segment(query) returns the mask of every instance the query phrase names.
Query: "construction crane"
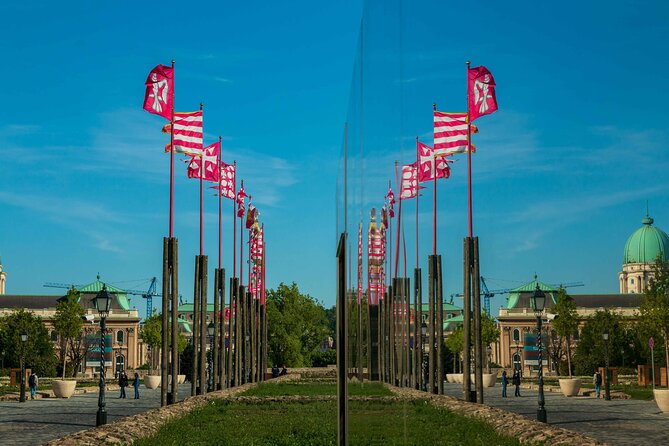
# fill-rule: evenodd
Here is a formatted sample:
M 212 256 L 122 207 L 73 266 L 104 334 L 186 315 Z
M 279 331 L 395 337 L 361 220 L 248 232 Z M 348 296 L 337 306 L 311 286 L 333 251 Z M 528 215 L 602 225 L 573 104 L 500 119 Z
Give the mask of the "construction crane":
M 145 292 L 137 290 L 125 290 L 127 294 L 139 295 L 146 299 L 146 316 L 147 318 L 151 316 L 153 308 L 152 305 L 152 300 L 153 296 L 163 296 L 157 293 L 156 289 L 156 285 L 157 281 L 156 277 L 152 277 L 148 290 Z
M 149 287 L 147 291 L 135 290 L 131 289 L 122 291 L 126 294 L 134 295 L 138 295 L 147 300 L 146 317 L 151 316 L 153 307 L 152 306 L 152 300 L 155 295 L 157 297 L 162 295 L 158 293 L 156 289 L 157 277 L 150 278 L 150 283 Z M 73 288 L 80 288 L 81 285 L 70 284 L 50 282 L 48 282 L 43 285 L 44 287 L 63 288 L 68 289 Z
M 483 276 L 480 276 L 481 290 L 481 295 L 484 299 L 484 309 L 487 314 L 491 316 L 491 298 L 496 295 L 507 294 L 513 291 L 515 288 L 510 288 L 490 290 L 487 285 Z M 572 283 L 558 284 L 549 284 L 555 288 L 561 287 L 565 288 L 583 286 L 585 285 L 581 282 L 570 282 Z M 464 296 L 460 293 L 455 293 L 450 295 L 452 303 L 454 297 L 460 297 Z

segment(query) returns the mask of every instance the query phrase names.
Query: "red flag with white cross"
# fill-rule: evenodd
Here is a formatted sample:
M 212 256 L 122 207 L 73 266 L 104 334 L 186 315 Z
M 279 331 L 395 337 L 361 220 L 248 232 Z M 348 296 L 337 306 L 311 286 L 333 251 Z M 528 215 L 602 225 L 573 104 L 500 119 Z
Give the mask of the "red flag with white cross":
M 149 74 L 145 83 L 146 87 L 144 103 L 143 108 L 150 113 L 159 115 L 171 121 L 174 106 L 173 102 L 174 98 L 173 94 L 174 82 L 173 68 L 168 66 L 161 65 L 157 65 Z
M 489 70 L 483 66 L 468 69 L 469 97 L 468 96 L 469 105 L 469 122 L 472 122 L 481 116 L 492 113 L 498 109 L 495 90 L 496 85 L 493 77 Z

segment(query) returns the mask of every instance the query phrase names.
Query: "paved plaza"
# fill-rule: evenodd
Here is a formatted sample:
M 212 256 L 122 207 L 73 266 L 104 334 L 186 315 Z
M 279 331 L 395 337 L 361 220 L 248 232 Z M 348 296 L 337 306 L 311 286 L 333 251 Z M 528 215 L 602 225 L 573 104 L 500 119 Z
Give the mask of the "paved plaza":
M 545 392 L 546 407 L 549 424 L 567 429 L 613 445 L 635 445 L 644 444 L 661 445 L 666 444 L 669 433 L 669 416 L 661 413 L 654 401 L 624 400 L 616 399 L 609 401 L 592 397 L 566 397 L 559 393 Z M 495 387 L 484 389 L 484 402 L 488 405 L 536 419 L 537 404 L 537 392 L 521 388 L 521 397 L 513 397 L 513 386 L 508 387 L 507 392 L 509 397 L 501 398 L 501 387 L 498 382 Z M 462 398 L 462 385 L 447 383 L 444 387 L 446 395 Z
M 95 427 L 98 398 L 98 393 L 88 393 L 74 396 L 69 399 L 48 398 L 32 400 L 28 400 L 24 403 L 13 401 L 0 401 L 0 445 L 35 445 L 79 431 Z M 107 391 L 106 398 L 108 417 L 108 423 L 121 418 L 160 407 L 160 388 L 149 390 L 144 387 L 140 388 L 140 399 L 136 400 L 131 397 L 135 394 L 133 388 L 129 387 L 127 391 L 128 399 L 118 399 L 119 391 Z M 179 395 L 180 399 L 190 394 L 190 384 L 182 384 L 179 388 Z

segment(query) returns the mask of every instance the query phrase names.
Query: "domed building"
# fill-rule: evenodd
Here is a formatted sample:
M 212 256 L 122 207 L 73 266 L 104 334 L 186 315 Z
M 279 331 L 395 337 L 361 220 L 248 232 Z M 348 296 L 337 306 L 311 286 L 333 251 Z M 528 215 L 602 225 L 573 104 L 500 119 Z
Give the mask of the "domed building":
M 642 221 L 642 226 L 633 233 L 626 242 L 624 250 L 622 272 L 619 273 L 620 293 L 642 293 L 649 283 L 650 278 L 653 276 L 652 268 L 659 255 L 663 261 L 669 260 L 669 236 L 663 231 L 653 225 L 654 221 L 648 214 Z

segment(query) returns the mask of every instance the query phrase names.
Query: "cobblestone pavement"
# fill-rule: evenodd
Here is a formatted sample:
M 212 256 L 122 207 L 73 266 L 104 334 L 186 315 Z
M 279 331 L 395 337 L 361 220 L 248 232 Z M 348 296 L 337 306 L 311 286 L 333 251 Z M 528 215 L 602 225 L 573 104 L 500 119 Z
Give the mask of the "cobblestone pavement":
M 74 396 L 69 399 L 61 399 L 51 398 L 28 400 L 24 403 L 13 401 L 0 401 L 0 445 L 33 445 L 38 444 L 95 426 L 98 401 L 98 393 L 89 393 Z M 127 391 L 128 399 L 118 399 L 119 391 L 106 391 L 106 407 L 108 414 L 108 423 L 124 417 L 157 408 L 160 404 L 160 388 L 149 390 L 144 387 L 140 388 L 140 400 L 133 399 L 134 389 L 130 386 Z M 179 386 L 179 400 L 190 394 L 190 384 L 184 384 Z
M 615 399 L 608 401 L 591 397 L 566 397 L 559 393 L 545 392 L 545 406 L 549 424 L 583 434 L 615 446 L 644 444 L 661 445 L 668 444 L 669 432 L 669 416 L 660 412 L 654 401 L 625 400 Z M 507 388 L 508 398 L 501 398 L 501 388 L 498 383 L 495 387 L 484 389 L 484 403 L 510 412 L 514 412 L 535 419 L 538 405 L 536 391 L 521 389 L 521 397 L 513 397 L 513 385 Z M 462 385 L 447 383 L 444 387 L 446 395 L 462 398 Z

